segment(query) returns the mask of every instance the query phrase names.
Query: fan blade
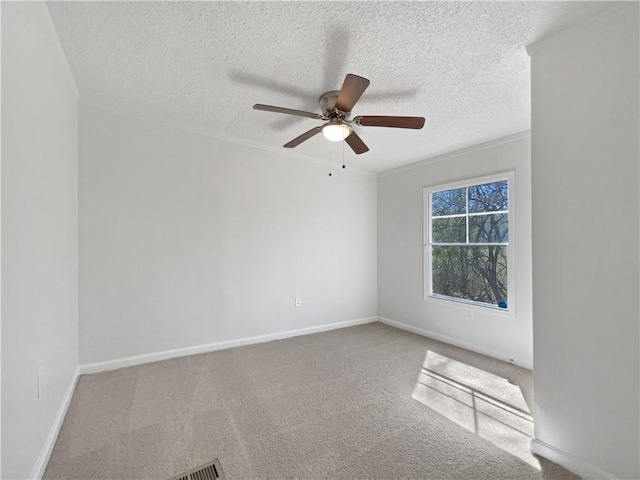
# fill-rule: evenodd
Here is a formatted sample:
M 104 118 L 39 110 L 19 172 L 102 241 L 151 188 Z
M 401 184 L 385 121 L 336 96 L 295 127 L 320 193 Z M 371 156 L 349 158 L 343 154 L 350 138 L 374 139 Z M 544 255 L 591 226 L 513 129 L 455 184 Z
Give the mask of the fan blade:
M 424 126 L 425 121 L 425 117 L 414 117 L 392 116 L 360 116 L 353 119 L 356 123 L 362 126 L 392 127 L 397 128 L 420 129 Z
M 369 85 L 371 83 L 368 79 L 352 74 L 347 74 L 335 104 L 335 108 L 345 113 L 350 112 L 356 103 Z
M 255 104 L 252 109 L 259 110 L 280 113 L 293 115 L 311 118 L 316 119 L 323 119 L 322 115 L 315 113 L 298 110 L 286 108 L 267 105 L 259 104 Z
M 369 149 L 359 136 L 353 130 L 351 133 L 345 140 L 352 149 L 356 154 L 361 154 L 369 151 Z
M 322 131 L 322 126 L 318 126 L 306 132 L 292 140 L 283 146 L 286 148 L 292 148 L 297 146 Z

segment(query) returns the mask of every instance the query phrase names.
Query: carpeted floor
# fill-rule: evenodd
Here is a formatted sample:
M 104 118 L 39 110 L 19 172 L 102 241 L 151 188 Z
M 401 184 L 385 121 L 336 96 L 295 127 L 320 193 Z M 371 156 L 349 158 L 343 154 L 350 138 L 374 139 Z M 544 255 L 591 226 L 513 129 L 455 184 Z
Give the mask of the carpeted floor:
M 226 478 L 287 477 L 477 479 L 574 479 L 578 478 L 551 462 L 531 456 L 527 447 L 534 428 L 529 412 L 533 385 L 530 371 L 378 323 L 165 361 L 81 377 L 44 478 L 166 479 L 219 457 Z

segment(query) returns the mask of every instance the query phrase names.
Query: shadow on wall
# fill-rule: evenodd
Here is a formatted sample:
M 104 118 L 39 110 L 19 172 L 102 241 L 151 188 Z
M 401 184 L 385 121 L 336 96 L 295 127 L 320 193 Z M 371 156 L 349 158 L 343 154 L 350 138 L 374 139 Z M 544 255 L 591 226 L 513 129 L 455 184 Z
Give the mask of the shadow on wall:
M 412 394 L 413 398 L 471 432 L 492 443 L 504 451 L 510 453 L 540 471 L 540 461 L 531 454 L 529 447 L 533 434 L 533 418 L 525 399 L 529 392 L 524 392 L 518 385 L 506 378 L 439 354 L 432 351 L 428 351 Z

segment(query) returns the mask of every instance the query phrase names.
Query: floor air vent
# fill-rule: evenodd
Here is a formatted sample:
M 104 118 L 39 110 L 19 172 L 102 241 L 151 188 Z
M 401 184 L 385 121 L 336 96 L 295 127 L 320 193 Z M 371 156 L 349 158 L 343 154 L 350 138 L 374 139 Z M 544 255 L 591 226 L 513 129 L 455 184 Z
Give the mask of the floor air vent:
M 170 480 L 217 480 L 225 478 L 221 468 L 219 460 L 217 459 L 213 461 L 174 477 Z

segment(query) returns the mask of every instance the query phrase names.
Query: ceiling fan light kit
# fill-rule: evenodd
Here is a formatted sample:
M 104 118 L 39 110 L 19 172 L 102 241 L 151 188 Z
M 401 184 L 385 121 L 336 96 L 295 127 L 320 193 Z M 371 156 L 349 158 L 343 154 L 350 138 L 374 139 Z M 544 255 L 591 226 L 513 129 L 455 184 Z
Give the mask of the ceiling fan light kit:
M 332 121 L 322 127 L 322 132 L 325 137 L 329 140 L 335 142 L 342 141 L 348 137 L 352 133 L 352 129 L 349 125 L 336 121 Z
M 415 129 L 421 129 L 424 125 L 425 121 L 424 117 L 374 116 L 359 116 L 349 120 L 353 108 L 371 82 L 367 79 L 353 74 L 347 74 L 340 91 L 330 91 L 320 95 L 319 102 L 322 114 L 261 104 L 255 104 L 252 108 L 259 110 L 306 117 L 327 122 L 304 133 L 284 145 L 285 148 L 293 148 L 312 137 L 321 132 L 329 140 L 335 142 L 344 140 L 357 155 L 362 154 L 370 150 L 354 130 L 354 125 L 365 127 L 370 126 Z

